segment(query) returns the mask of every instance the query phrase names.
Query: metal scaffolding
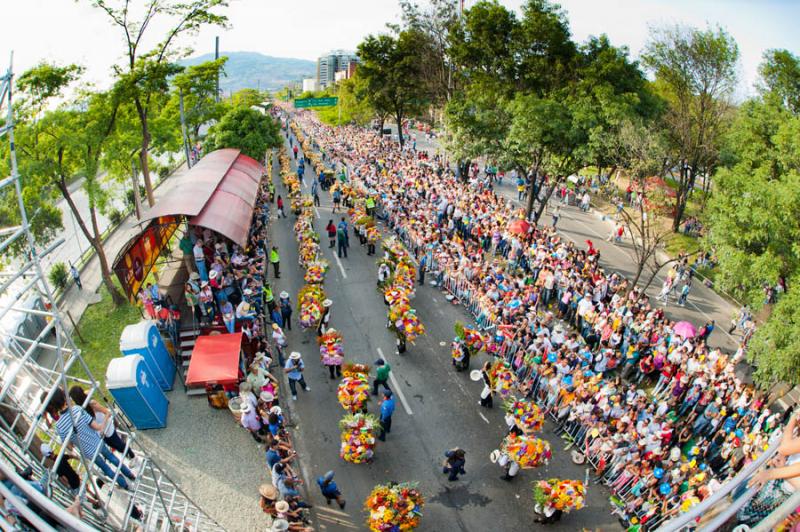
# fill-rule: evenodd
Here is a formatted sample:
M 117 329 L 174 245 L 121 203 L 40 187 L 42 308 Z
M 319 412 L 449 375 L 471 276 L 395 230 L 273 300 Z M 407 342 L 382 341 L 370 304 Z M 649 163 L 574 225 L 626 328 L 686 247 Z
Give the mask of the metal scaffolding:
M 0 193 L 18 203 L 19 225 L 0 229 L 0 252 L 6 255 L 11 247 L 23 250 L 13 270 L 0 272 L 0 322 L 14 321 L 14 327 L 0 326 L 0 475 L 7 483 L 0 483 L 0 496 L 16 510 L 12 514 L 0 507 L 0 529 L 13 520 L 25 523 L 38 530 L 50 530 L 59 527 L 69 530 L 133 530 L 139 527 L 146 531 L 225 530 L 194 504 L 151 458 L 137 437 L 130 423 L 111 398 L 104 396 L 64 323 L 40 261 L 64 241 L 60 239 L 44 248 L 38 248 L 30 227 L 23 199 L 14 138 L 14 112 L 12 103 L 13 73 L 11 65 L 0 78 L 0 140 L 8 140 L 11 175 L 0 180 Z M 105 475 L 95 464 L 102 445 L 90 456 L 82 455 L 77 444 L 72 452 L 59 438 L 54 421 L 46 411 L 47 405 L 56 394 L 65 393 L 76 384 L 85 389 L 88 402 L 94 400 L 110 410 L 118 432 L 126 442 L 125 450 L 119 456 L 112 475 Z M 72 489 L 61 480 L 57 472 L 62 461 L 66 461 L 80 476 L 80 486 Z M 119 486 L 123 465 L 129 465 L 135 478 L 127 481 L 127 490 Z M 77 430 L 71 407 L 60 415 L 70 417 L 67 439 Z M 54 453 L 49 457 L 42 455 L 42 444 L 48 444 Z M 128 448 L 135 452 L 136 458 L 124 464 Z M 8 482 L 17 489 L 9 490 Z

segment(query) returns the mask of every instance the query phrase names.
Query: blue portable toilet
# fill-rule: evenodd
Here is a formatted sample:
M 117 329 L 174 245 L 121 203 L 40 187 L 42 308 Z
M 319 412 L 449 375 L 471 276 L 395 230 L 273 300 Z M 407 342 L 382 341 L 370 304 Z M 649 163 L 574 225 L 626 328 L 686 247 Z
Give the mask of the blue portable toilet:
M 125 355 L 139 354 L 143 357 L 151 373 L 162 390 L 172 390 L 176 368 L 172 358 L 168 351 L 155 322 L 150 320 L 144 320 L 139 323 L 130 325 L 123 330 L 120 340 L 120 351 Z
M 151 373 L 145 359 L 140 355 L 135 354 L 114 359 L 110 361 L 106 374 L 106 386 L 108 390 L 127 417 L 137 429 L 164 428 L 166 423 L 169 401 Z

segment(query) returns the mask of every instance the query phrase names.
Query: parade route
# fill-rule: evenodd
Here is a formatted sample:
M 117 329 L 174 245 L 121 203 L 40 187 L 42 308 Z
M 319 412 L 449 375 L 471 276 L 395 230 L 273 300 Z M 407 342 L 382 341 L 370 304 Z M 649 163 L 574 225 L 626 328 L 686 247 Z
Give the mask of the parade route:
M 364 529 L 363 501 L 375 485 L 391 480 L 417 482 L 427 501 L 420 530 L 441 531 L 450 529 L 472 531 L 529 529 L 535 526 L 531 482 L 552 477 L 584 479 L 587 470 L 572 463 L 564 441 L 553 433 L 549 423 L 540 436 L 550 442 L 555 456 L 547 466 L 521 472 L 512 482 L 501 481 L 502 469 L 488 460 L 490 452 L 499 447 L 506 429 L 500 400 L 491 411 L 477 405 L 482 384 L 470 381 L 467 372 L 456 373 L 451 364 L 450 346 L 455 321 L 470 322 L 471 318 L 461 306 L 450 304 L 436 286 L 419 286 L 413 304 L 427 332 L 402 356 L 395 353 L 395 335 L 386 328 L 386 308 L 381 291 L 376 290 L 378 249 L 376 256 L 368 256 L 350 230 L 348 257 L 339 259 L 323 237 L 321 244 L 323 257 L 331 263 L 324 284 L 326 296 L 333 301 L 330 324 L 344 335 L 345 361 L 373 365 L 379 357 L 391 365 L 390 385 L 399 401 L 386 442 L 377 444 L 373 464 L 352 465 L 339 458 L 340 432 L 337 425 L 344 412 L 335 398 L 339 380 L 331 380 L 319 360 L 315 332 L 298 328 L 296 305 L 288 351 L 300 350 L 306 364 L 305 377 L 312 391 L 299 393 L 296 402 L 285 396 L 296 428 L 298 448 L 317 529 L 331 531 Z M 294 215 L 272 220 L 272 242 L 281 249 L 282 275 L 273 288 L 290 292 L 294 306 L 297 292 L 303 285 L 293 225 Z M 589 485 L 586 509 L 565 516 L 552 530 L 600 529 L 613 530 L 621 528 L 611 511 L 605 486 Z M 332 469 L 348 504 L 344 512 L 331 511 L 319 494 L 315 478 Z M 455 447 L 466 449 L 466 475 L 456 482 L 449 482 L 441 469 L 445 451 Z M 319 218 L 315 219 L 316 229 L 322 236 L 329 219 L 337 223 L 343 214 L 331 214 L 331 198 L 327 192 L 320 192 Z M 287 198 L 275 165 L 272 170 L 278 193 Z M 304 189 L 315 177 L 307 166 Z M 378 402 L 373 397 L 368 411 L 378 413 Z M 487 356 L 472 361 L 472 368 L 479 368 Z M 388 236 L 385 226 L 379 228 Z

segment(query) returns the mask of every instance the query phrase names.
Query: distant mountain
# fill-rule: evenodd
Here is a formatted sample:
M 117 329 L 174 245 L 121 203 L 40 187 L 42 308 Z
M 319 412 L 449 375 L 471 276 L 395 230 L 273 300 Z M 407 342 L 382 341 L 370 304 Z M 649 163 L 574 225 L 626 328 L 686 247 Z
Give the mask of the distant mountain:
M 230 90 L 234 92 L 243 88 L 259 88 L 263 90 L 274 90 L 282 88 L 289 83 L 298 82 L 305 78 L 316 77 L 316 62 L 301 59 L 273 57 L 254 52 L 220 52 L 220 56 L 227 56 L 228 60 L 225 66 L 226 76 L 220 79 L 220 87 L 226 95 Z M 194 65 L 214 59 L 214 53 L 180 60 L 180 64 L 187 66 Z

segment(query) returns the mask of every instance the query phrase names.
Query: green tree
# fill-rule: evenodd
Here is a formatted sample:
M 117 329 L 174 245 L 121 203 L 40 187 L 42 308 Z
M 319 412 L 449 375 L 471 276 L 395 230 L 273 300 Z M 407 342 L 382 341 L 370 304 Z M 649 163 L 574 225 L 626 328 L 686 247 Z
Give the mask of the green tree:
M 215 8 L 228 6 L 227 0 L 189 0 L 184 2 L 172 0 L 147 0 L 142 14 L 136 17 L 129 0 L 88 0 L 91 4 L 105 13 L 113 25 L 121 30 L 125 51 L 126 65 L 114 67 L 121 83 L 126 89 L 123 93 L 133 102 L 139 118 L 141 134 L 140 166 L 142 171 L 149 206 L 155 203 L 149 165 L 149 154 L 153 137 L 151 130 L 151 119 L 161 111 L 157 104 L 165 104 L 167 91 L 164 85 L 166 78 L 172 74 L 170 64 L 181 53 L 189 53 L 186 49 L 177 49 L 180 37 L 194 34 L 205 25 L 227 25 L 227 17 L 214 12 Z M 144 43 L 151 40 L 151 32 L 146 31 L 154 26 L 167 27 L 165 34 L 152 49 L 143 50 Z
M 258 90 L 250 88 L 244 88 L 232 94 L 230 101 L 230 105 L 234 107 L 242 107 L 260 106 L 268 97 L 266 94 Z
M 200 130 L 203 125 L 207 125 L 220 120 L 226 109 L 224 103 L 216 101 L 216 86 L 217 76 L 224 76 L 224 66 L 227 61 L 228 57 L 222 57 L 217 60 L 208 61 L 197 65 L 190 66 L 172 78 L 171 83 L 173 88 L 169 100 L 162 113 L 164 117 L 174 123 L 180 123 L 180 98 L 182 93 L 184 101 L 184 114 L 187 127 L 188 144 L 194 144 L 200 140 Z
M 21 75 L 19 86 L 31 108 L 21 115 L 27 118 L 19 122 L 20 135 L 18 144 L 21 168 L 40 186 L 42 191 L 58 190 L 70 209 L 78 226 L 96 252 L 101 268 L 102 279 L 116 305 L 124 302 L 124 298 L 114 284 L 101 238 L 97 214 L 106 210 L 109 198 L 108 190 L 100 174 L 100 162 L 106 142 L 114 130 L 118 103 L 111 93 L 82 93 L 78 98 L 54 109 L 44 110 L 52 100 L 61 96 L 71 83 L 77 80 L 79 69 L 73 65 L 64 67 L 42 64 Z M 81 180 L 81 187 L 88 199 L 88 222 L 75 203 L 70 186 L 78 176 Z
M 358 55 L 361 62 L 358 67 L 359 75 L 367 86 L 369 101 L 377 113 L 389 114 L 397 121 L 399 142 L 402 148 L 405 141 L 402 129 L 403 120 L 423 108 L 427 103 L 424 99 L 423 82 L 421 74 L 421 60 L 418 44 L 423 37 L 418 30 L 408 29 L 402 31 L 396 36 L 384 34 L 376 36 L 370 35 L 358 45 Z
M 370 105 L 365 82 L 356 72 L 352 78 L 343 80 L 337 83 L 335 94 L 338 98 L 338 106 L 321 108 L 316 110 L 318 115 L 323 122 L 333 125 L 340 125 L 354 123 L 363 126 L 367 125 L 375 115 L 375 111 Z
M 674 177 L 678 185 L 672 226 L 674 231 L 678 230 L 683 219 L 689 197 L 700 175 L 710 176 L 718 164 L 721 140 L 729 121 L 731 96 L 736 86 L 737 78 L 736 70 L 739 53 L 735 40 L 721 28 L 698 29 L 678 26 L 655 29 L 643 55 L 643 63 L 655 74 L 658 93 L 668 102 L 663 121 L 673 149 L 673 166 L 678 171 Z
M 800 58 L 786 50 L 773 49 L 765 52 L 759 71 L 761 78 L 761 92 L 775 95 L 785 108 L 795 114 L 800 114 Z
M 792 69 L 791 61 L 775 61 L 775 54 L 767 53 L 761 68 L 761 95 L 741 105 L 726 136 L 721 158 L 723 165 L 714 175 L 715 193 L 709 204 L 707 245 L 715 250 L 719 262 L 716 284 L 757 308 L 767 305 L 765 323 L 759 326 L 748 346 L 748 357 L 758 367 L 755 376 L 758 383 L 766 386 L 781 380 L 794 384 L 799 382 L 800 353 L 797 343 L 797 325 L 800 321 L 800 246 L 800 223 L 796 214 L 800 208 L 800 117 L 796 113 L 797 93 L 778 68 Z M 764 293 L 765 287 L 785 287 L 785 293 L 779 292 L 777 305 L 767 304 Z
M 280 130 L 279 124 L 271 117 L 249 107 L 234 107 L 227 112 L 218 123 L 211 127 L 207 139 L 206 145 L 210 147 L 208 151 L 225 148 L 234 148 L 239 149 L 245 154 L 258 161 L 263 161 L 268 149 L 276 148 L 281 145 Z

